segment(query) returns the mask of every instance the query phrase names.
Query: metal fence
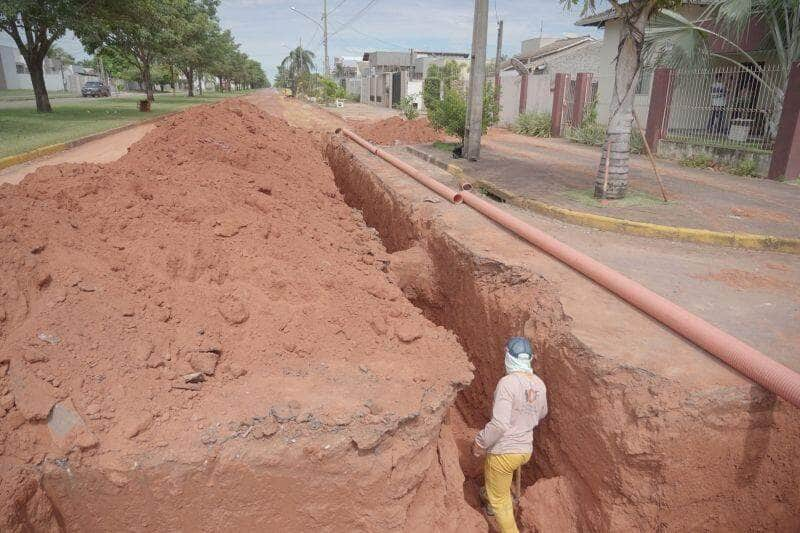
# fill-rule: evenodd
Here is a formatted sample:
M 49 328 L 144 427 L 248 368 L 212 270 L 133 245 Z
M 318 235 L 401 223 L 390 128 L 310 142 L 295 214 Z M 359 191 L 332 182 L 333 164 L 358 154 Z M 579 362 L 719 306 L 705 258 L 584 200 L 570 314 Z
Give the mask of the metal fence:
M 576 79 L 572 75 L 567 82 L 565 88 L 562 106 L 562 121 L 561 134 L 565 135 L 579 122 L 578 118 L 587 118 L 585 117 L 573 117 L 574 109 Z M 585 95 L 585 100 L 580 108 L 584 110 L 584 116 L 588 112 L 597 100 L 598 84 L 598 79 L 594 78 L 588 88 Z
M 781 81 L 786 79 L 785 74 L 778 65 L 770 65 L 759 68 L 744 68 L 736 66 L 699 69 L 675 70 L 671 79 L 672 96 L 669 109 L 665 116 L 665 138 L 669 140 L 735 148 L 772 149 L 780 113 L 780 101 L 776 95 L 776 89 L 781 88 Z

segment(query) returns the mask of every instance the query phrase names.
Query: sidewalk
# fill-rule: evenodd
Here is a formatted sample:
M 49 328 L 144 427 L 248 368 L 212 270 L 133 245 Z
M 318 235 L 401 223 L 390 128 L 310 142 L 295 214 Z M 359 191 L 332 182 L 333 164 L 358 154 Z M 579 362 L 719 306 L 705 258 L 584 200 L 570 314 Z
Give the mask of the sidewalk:
M 480 161 L 452 160 L 449 153 L 429 146 L 416 147 L 439 160 L 457 164 L 470 176 L 482 180 L 517 196 L 576 211 L 658 225 L 685 227 L 722 232 L 761 234 L 793 238 L 800 238 L 800 185 L 740 177 L 713 171 L 688 168 L 671 161 L 656 160 L 669 198 L 668 204 L 662 202 L 657 182 L 648 160 L 642 156 L 632 156 L 628 198 L 617 201 L 597 201 L 592 196 L 593 185 L 600 157 L 600 149 L 576 144 L 562 139 L 545 139 L 522 136 L 494 128 L 484 139 Z

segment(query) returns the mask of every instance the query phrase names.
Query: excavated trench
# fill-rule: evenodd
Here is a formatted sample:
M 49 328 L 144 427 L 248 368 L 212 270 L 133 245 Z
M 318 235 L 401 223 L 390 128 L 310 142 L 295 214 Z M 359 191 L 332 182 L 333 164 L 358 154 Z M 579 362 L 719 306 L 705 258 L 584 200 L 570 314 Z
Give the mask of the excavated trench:
M 474 367 L 474 382 L 458 395 L 447 421 L 459 452 L 459 462 L 465 477 L 464 495 L 469 505 L 478 509 L 477 489 L 482 479 L 482 464 L 468 453 L 474 435 L 488 420 L 494 388 L 503 373 L 501 351 L 509 335 L 527 335 L 539 356 L 536 370 L 547 383 L 550 414 L 534 434 L 534 458 L 523 470 L 522 526 L 539 531 L 679 530 L 760 530 L 793 531 L 799 524 L 800 491 L 794 482 L 799 470 L 792 458 L 798 450 L 798 413 L 757 387 L 746 386 L 717 398 L 684 389 L 680 383 L 597 353 L 573 334 L 571 318 L 565 314 L 557 288 L 544 277 L 522 266 L 506 264 L 472 248 L 434 207 L 410 200 L 400 182 L 409 179 L 371 156 L 333 136 L 326 147 L 326 155 L 344 200 L 362 212 L 365 222 L 377 231 L 389 255 L 387 268 L 410 301 L 431 321 L 455 333 Z M 745 512 L 741 502 L 767 510 L 761 515 Z

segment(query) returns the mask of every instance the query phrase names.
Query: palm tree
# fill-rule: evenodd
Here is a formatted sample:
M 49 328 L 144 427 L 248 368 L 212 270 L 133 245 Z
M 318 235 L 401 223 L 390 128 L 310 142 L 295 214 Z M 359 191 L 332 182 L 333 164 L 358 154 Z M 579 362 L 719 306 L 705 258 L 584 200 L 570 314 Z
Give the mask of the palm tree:
M 795 0 L 713 0 L 693 22 L 679 13 L 665 9 L 654 18 L 646 36 L 645 51 L 648 63 L 672 66 L 698 64 L 706 67 L 712 58 L 731 63 L 750 73 L 773 97 L 775 112 L 769 121 L 774 134 L 777 126 L 792 64 L 800 59 L 800 4 Z M 764 40 L 759 48 L 763 50 L 769 50 L 780 67 L 774 82 L 765 75 L 764 67 L 737 43 L 752 22 L 766 28 Z M 711 40 L 723 41 L 727 47 L 736 51 L 736 55 L 725 55 L 713 52 Z
M 297 95 L 298 84 L 301 79 L 310 75 L 311 71 L 316 68 L 313 61 L 315 56 L 313 52 L 304 49 L 299 45 L 288 54 L 283 60 L 280 66 L 288 78 L 293 97 Z
M 595 184 L 594 195 L 599 198 L 615 199 L 624 197 L 627 189 L 629 169 L 631 128 L 633 118 L 633 107 L 635 92 L 641 70 L 642 52 L 645 36 L 645 29 L 650 19 L 662 8 L 672 7 L 680 4 L 680 0 L 608 0 L 614 11 L 616 17 L 622 24 L 615 63 L 615 74 L 605 146 L 602 153 Z M 596 0 L 558 0 L 568 8 L 582 3 L 582 14 L 596 11 Z M 607 186 L 605 181 L 606 153 L 610 153 Z

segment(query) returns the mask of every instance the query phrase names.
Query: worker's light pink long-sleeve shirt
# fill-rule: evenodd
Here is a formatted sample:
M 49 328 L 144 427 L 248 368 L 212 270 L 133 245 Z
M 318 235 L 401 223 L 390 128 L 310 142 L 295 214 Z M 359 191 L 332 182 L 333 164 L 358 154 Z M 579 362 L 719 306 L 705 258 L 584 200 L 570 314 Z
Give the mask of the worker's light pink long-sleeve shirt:
M 545 383 L 535 374 L 512 373 L 503 377 L 498 383 L 494 396 L 492 418 L 476 438 L 476 443 L 491 454 L 532 453 L 533 430 L 548 413 Z

